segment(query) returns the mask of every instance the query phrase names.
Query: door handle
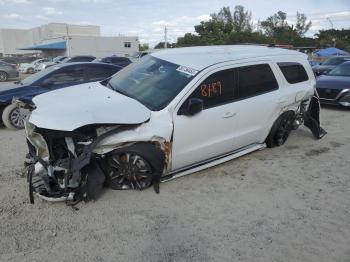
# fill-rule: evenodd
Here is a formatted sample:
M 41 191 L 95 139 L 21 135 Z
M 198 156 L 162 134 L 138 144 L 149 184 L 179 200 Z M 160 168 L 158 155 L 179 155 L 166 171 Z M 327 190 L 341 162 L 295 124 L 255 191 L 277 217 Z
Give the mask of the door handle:
M 236 112 L 226 112 L 223 116 L 223 118 L 227 118 L 234 117 L 236 114 Z

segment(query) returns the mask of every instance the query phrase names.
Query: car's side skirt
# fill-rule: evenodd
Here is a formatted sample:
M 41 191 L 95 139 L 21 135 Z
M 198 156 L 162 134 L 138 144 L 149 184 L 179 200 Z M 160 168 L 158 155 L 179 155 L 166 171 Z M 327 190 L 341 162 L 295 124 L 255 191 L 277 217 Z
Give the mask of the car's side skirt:
M 177 178 L 188 175 L 192 173 L 200 171 L 220 164 L 239 157 L 252 152 L 258 150 L 262 149 L 266 147 L 265 143 L 261 144 L 253 144 L 239 149 L 225 154 L 217 157 L 213 158 L 194 164 L 190 166 L 173 171 L 161 178 L 161 181 L 164 182 Z

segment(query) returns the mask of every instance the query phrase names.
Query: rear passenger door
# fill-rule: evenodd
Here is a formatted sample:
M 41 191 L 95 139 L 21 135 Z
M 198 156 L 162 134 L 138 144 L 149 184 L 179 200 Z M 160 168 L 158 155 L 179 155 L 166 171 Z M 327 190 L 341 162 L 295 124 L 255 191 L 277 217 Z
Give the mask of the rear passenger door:
M 274 71 L 277 68 L 273 68 L 269 62 L 262 62 L 261 64 L 247 65 L 236 67 L 235 99 L 233 109 L 236 113 L 234 121 L 235 123 L 235 127 L 233 133 L 233 148 L 237 149 L 256 143 L 260 143 L 264 142 L 270 127 L 278 114 L 280 109 L 278 102 L 283 94 L 280 90 Z

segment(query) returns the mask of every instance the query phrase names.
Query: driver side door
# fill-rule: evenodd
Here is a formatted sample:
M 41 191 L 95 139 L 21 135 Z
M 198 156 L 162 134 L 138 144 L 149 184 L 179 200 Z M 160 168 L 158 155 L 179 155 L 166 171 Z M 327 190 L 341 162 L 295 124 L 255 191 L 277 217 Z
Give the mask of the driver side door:
M 234 89 L 235 69 L 225 69 L 213 73 L 208 76 L 195 88 L 187 99 L 183 103 L 178 111 L 174 113 L 173 118 L 174 126 L 172 164 L 172 170 L 174 170 L 198 163 L 228 152 L 232 151 L 233 138 L 234 120 L 236 113 L 232 102 L 234 99 Z M 191 98 L 201 99 L 203 102 L 203 110 L 196 114 L 191 116 L 185 112 Z

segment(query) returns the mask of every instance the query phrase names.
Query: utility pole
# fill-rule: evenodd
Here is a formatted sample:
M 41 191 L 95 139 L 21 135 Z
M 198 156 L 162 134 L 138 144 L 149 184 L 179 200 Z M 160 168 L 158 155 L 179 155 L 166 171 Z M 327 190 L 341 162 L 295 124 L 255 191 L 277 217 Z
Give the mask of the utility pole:
M 66 24 L 66 48 L 67 52 L 66 53 L 69 58 L 70 54 L 70 46 L 69 42 L 70 38 L 69 35 L 69 31 L 68 24 Z
M 164 47 L 166 50 L 167 46 L 167 28 L 165 25 L 164 32 Z
M 333 29 L 333 23 L 329 17 L 325 18 L 328 20 L 331 26 L 331 29 Z

